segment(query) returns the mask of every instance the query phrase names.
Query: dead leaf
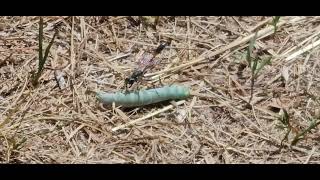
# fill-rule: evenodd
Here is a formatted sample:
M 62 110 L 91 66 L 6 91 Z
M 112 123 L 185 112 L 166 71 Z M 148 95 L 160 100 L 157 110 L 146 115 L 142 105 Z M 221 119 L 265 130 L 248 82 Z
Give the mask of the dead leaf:
M 282 76 L 286 82 L 289 80 L 289 67 L 283 67 L 281 73 Z
M 187 111 L 184 109 L 178 109 L 176 113 L 177 113 L 176 118 L 177 119 L 175 119 L 177 123 L 183 123 L 187 116 Z
M 289 98 L 272 98 L 270 103 L 268 105 L 268 109 L 272 109 L 276 108 L 280 110 L 283 109 L 287 109 L 291 106 L 292 106 L 294 102 L 295 101 Z
M 59 70 L 55 70 L 54 73 L 56 81 L 60 89 L 62 90 L 66 88 L 66 82 L 64 77 L 65 73 L 64 75 L 63 71 Z

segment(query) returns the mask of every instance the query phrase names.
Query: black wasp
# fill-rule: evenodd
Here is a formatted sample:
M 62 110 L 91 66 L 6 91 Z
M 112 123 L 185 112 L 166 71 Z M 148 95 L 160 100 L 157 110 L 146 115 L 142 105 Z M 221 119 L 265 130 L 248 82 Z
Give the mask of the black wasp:
M 135 69 L 131 75 L 131 76 L 125 79 L 125 87 L 127 91 L 127 89 L 129 84 L 129 88 L 136 82 L 138 82 L 148 70 L 154 67 L 158 62 L 155 58 L 158 54 L 160 54 L 165 47 L 169 45 L 169 42 L 165 41 L 166 42 L 161 42 L 159 46 L 150 54 L 151 53 L 144 53 L 139 61 L 139 65 L 138 68 Z

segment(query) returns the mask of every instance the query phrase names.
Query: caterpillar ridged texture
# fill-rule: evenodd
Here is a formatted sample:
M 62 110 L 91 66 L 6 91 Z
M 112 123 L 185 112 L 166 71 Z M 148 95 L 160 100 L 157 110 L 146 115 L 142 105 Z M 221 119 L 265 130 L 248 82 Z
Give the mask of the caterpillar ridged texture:
M 190 96 L 190 89 L 184 86 L 173 85 L 171 86 L 166 86 L 159 88 L 144 90 L 137 91 L 135 92 L 123 93 L 119 92 L 115 93 L 97 92 L 96 93 L 97 97 L 99 101 L 105 104 L 111 104 L 114 102 L 116 106 L 120 105 L 124 107 L 132 107 L 143 106 L 160 102 L 168 100 L 184 99 Z

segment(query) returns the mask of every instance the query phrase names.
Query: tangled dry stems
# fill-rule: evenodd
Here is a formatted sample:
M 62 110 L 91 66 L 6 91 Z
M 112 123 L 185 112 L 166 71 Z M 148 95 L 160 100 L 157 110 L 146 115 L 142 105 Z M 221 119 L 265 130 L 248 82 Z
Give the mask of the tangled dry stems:
M 152 23 L 145 21 L 141 25 L 135 26 L 125 17 L 45 17 L 44 39 L 47 44 L 53 35 L 55 24 L 62 23 L 59 33 L 52 48 L 38 87 L 33 87 L 30 83 L 30 72 L 37 68 L 37 47 L 38 17 L 0 17 L 0 24 L 0 127 L 1 131 L 0 161 L 4 163 L 319 163 L 319 129 L 315 128 L 308 132 L 295 146 L 289 146 L 295 135 L 309 127 L 311 119 L 317 119 L 319 115 L 319 41 L 318 37 L 320 32 L 319 17 L 281 17 L 277 32 L 273 35 L 272 26 L 268 24 L 272 17 L 160 17 L 156 30 L 152 28 Z M 159 41 L 168 38 L 173 39 L 170 47 L 161 54 L 162 63 L 145 76 L 152 80 L 143 83 L 143 88 L 159 86 L 159 76 L 163 84 L 183 84 L 192 87 L 195 96 L 182 103 L 173 105 L 167 102 L 145 107 L 130 109 L 102 106 L 88 90 L 100 90 L 114 92 L 122 89 L 124 80 L 137 64 L 136 57 L 140 52 L 151 50 L 157 46 Z M 248 107 L 250 95 L 250 68 L 246 65 L 245 55 L 249 40 L 257 30 L 260 34 L 255 46 L 256 55 L 272 55 L 272 63 L 261 71 L 255 82 L 253 98 Z M 283 109 L 288 112 L 292 129 L 281 148 L 281 142 L 288 130 L 279 127 L 279 118 Z M 57 69 L 64 73 L 67 87 L 61 90 L 57 87 L 54 73 Z M 131 126 L 123 127 L 113 131 L 111 129 L 139 119 Z

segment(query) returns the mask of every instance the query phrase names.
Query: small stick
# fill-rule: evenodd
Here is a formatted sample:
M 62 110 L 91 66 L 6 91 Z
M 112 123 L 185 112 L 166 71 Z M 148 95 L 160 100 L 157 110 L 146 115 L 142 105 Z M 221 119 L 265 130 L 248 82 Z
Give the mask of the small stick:
M 119 38 L 118 41 L 129 42 L 134 43 L 140 45 L 154 47 L 158 47 L 158 45 L 151 44 L 149 43 L 145 43 L 143 42 L 130 40 L 122 38 Z M 186 49 L 189 50 L 188 48 L 184 47 L 183 47 L 167 46 L 168 49 L 184 49 L 182 50 Z M 203 48 L 201 48 L 190 48 L 190 50 L 199 50 Z M 176 38 L 170 37 L 171 39 L 175 39 Z M 165 37 L 165 34 L 161 34 L 164 35 Z
M 12 61 L 10 59 L 13 54 L 14 53 L 9 53 L 11 54 L 2 61 L 0 61 L 0 67 L 4 65 L 6 62 L 7 61 Z
M 132 54 L 130 51 L 129 53 L 119 54 L 116 56 L 109 59 L 106 60 L 110 62 L 111 62 L 115 60 L 123 58 L 131 55 Z
M 281 54 L 281 57 L 283 57 L 290 53 L 294 50 L 298 48 L 298 47 L 302 47 L 305 43 L 309 41 L 313 38 L 319 35 L 320 33 L 320 26 L 316 27 L 318 28 L 314 28 L 318 31 L 314 33 L 312 33 L 312 35 L 307 38 L 295 46 L 289 49 L 289 48 Z M 280 52 L 279 50 L 278 52 Z
M 2 119 L 6 112 L 8 111 L 16 105 L 18 101 L 21 97 L 23 95 L 24 91 L 27 86 L 28 82 L 28 76 L 26 76 L 24 85 L 23 86 L 19 95 L 17 95 L 16 99 L 8 106 L 7 107 L 0 115 L 0 119 Z M 5 120 L 0 124 L 0 128 L 5 124 Z
M 261 27 L 265 24 L 271 21 L 272 19 L 272 17 L 270 17 L 260 22 L 255 26 L 252 28 L 248 30 L 248 32 L 252 32 Z
M 154 116 L 158 114 L 166 111 L 173 108 L 175 106 L 173 105 L 169 105 L 159 110 L 145 116 L 129 122 L 125 124 L 118 126 L 112 129 L 113 132 L 117 131 L 117 130 L 125 128 L 131 125 L 139 122 Z M 183 101 L 178 101 L 176 104 L 176 105 L 180 105 L 186 102 L 185 100 L 181 100 Z
M 312 43 L 307 46 L 303 48 L 302 48 L 289 56 L 284 60 L 288 62 L 292 62 L 295 60 L 291 60 L 298 56 L 312 49 L 313 48 L 314 48 L 319 45 L 320 45 L 320 39 L 316 41 L 317 42 Z
M 70 52 L 71 68 L 72 76 L 74 79 L 75 75 L 75 63 L 76 65 L 75 59 L 74 44 L 74 17 L 72 17 L 72 25 L 71 32 L 70 47 Z
M 80 130 L 84 127 L 86 126 L 83 124 L 81 124 L 81 125 L 77 127 L 74 131 L 71 132 L 67 138 L 67 141 L 71 141 L 69 140 Z
M 312 156 L 316 149 L 317 148 L 313 147 L 308 156 L 305 162 L 304 163 L 304 164 L 308 164 L 308 163 L 310 160 Z
M 92 57 L 95 58 L 102 60 L 103 60 L 104 63 L 111 69 L 121 74 L 125 74 L 123 70 L 121 69 L 116 65 L 112 63 L 111 63 L 110 59 L 108 60 L 107 60 L 98 52 L 94 52 L 94 54 L 89 52 L 85 50 L 84 52 L 83 50 L 83 52 Z

